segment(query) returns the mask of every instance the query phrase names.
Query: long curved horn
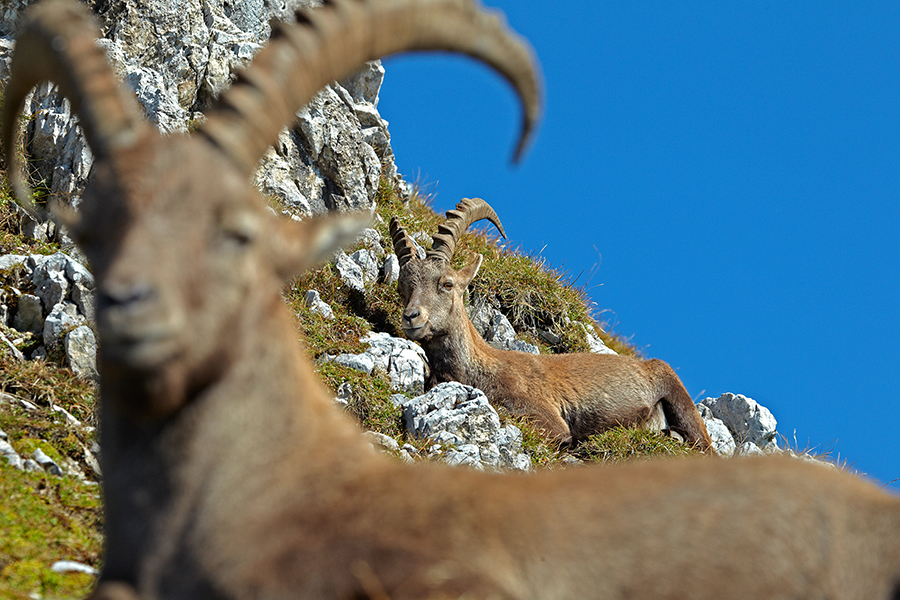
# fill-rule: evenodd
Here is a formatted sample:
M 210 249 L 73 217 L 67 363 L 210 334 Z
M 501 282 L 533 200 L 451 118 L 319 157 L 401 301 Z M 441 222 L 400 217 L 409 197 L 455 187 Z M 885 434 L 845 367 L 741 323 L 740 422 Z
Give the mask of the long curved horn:
M 506 238 L 504 230 L 497 215 L 490 205 L 480 198 L 464 198 L 457 204 L 456 209 L 450 210 L 446 213 L 446 220 L 439 227 L 437 233 L 433 235 L 433 243 L 432 248 L 427 254 L 427 258 L 439 258 L 451 261 L 459 238 L 471 224 L 483 219 L 487 219 L 496 226 L 501 235 Z
M 418 256 L 415 246 L 403 227 L 401 226 L 398 218 L 394 215 L 389 224 L 389 229 L 395 252 L 398 257 L 399 264 L 401 268 L 413 258 Z
M 61 95 L 69 100 L 95 157 L 108 157 L 118 149 L 131 146 L 150 129 L 132 93 L 119 83 L 108 63 L 104 52 L 96 43 L 100 33 L 88 9 L 83 4 L 69 0 L 47 0 L 28 9 L 29 18 L 18 36 L 10 68 L 11 74 L 5 90 L 0 125 L 0 138 L 9 175 L 21 203 L 34 213 L 30 193 L 22 178 L 14 148 L 17 119 L 29 91 L 41 81 L 51 81 L 60 88 Z
M 345 77 L 366 61 L 402 51 L 421 50 L 444 50 L 466 54 L 491 66 L 508 80 L 518 95 L 523 107 L 522 128 L 514 156 L 518 161 L 537 120 L 540 108 L 540 85 L 537 67 L 527 43 L 508 28 L 497 14 L 483 11 L 471 0 L 326 0 L 321 8 L 297 11 L 295 23 L 275 25 L 269 45 L 260 51 L 247 69 L 237 73 L 237 79 L 207 113 L 208 119 L 197 129 L 226 153 L 249 176 L 268 147 L 274 143 L 279 132 L 293 120 L 297 110 L 310 101 L 314 94 L 331 81 Z

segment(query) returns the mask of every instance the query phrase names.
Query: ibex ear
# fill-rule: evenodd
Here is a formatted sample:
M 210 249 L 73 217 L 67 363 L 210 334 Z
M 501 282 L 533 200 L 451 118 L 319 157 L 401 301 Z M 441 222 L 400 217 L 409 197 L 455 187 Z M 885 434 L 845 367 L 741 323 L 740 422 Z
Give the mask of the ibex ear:
M 328 259 L 338 249 L 354 241 L 361 231 L 371 223 L 372 217 L 370 213 L 352 213 L 343 215 L 332 215 L 309 219 L 301 222 L 286 220 L 278 220 L 271 242 L 272 246 L 271 261 L 278 274 L 284 281 Z
M 463 287 L 467 286 L 476 276 L 479 270 L 483 260 L 483 256 L 478 253 L 472 263 L 458 271 L 457 272 L 461 280 L 457 283 Z

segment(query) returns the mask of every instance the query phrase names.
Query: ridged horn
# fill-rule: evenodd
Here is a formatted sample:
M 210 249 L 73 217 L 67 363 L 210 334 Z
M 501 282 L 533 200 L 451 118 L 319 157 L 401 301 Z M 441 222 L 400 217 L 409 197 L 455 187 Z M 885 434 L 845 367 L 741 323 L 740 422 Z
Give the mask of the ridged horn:
M 0 138 L 10 179 L 21 204 L 34 214 L 30 192 L 22 177 L 14 147 L 18 116 L 31 89 L 43 81 L 50 81 L 58 86 L 61 95 L 67 98 L 78 118 L 92 152 L 98 158 L 110 157 L 118 149 L 131 146 L 145 134 L 149 128 L 132 93 L 121 85 L 109 65 L 104 52 L 96 43 L 100 33 L 87 6 L 70 0 L 47 0 L 28 8 L 28 17 L 17 38 L 0 117 Z
M 389 229 L 395 251 L 401 268 L 413 258 L 418 258 L 417 249 L 403 227 L 401 226 L 398 218 L 395 216 L 390 219 Z
M 472 224 L 485 218 L 495 225 L 502 236 L 506 238 L 505 232 L 497 215 L 490 205 L 480 198 L 464 198 L 457 204 L 456 209 L 447 211 L 445 221 L 438 228 L 438 232 L 433 235 L 433 243 L 432 248 L 427 254 L 427 258 L 440 258 L 450 262 L 455 252 L 457 242 L 462 234 Z
M 276 141 L 279 132 L 293 121 L 296 111 L 307 103 L 327 83 L 347 76 L 367 61 L 398 52 L 420 50 L 442 50 L 466 54 L 489 65 L 508 80 L 518 95 L 523 108 L 522 128 L 513 159 L 520 159 L 540 112 L 540 79 L 533 53 L 525 41 L 507 27 L 499 15 L 481 10 L 473 0 L 326 0 L 320 8 L 298 10 L 293 23 L 275 24 L 269 44 L 259 52 L 247 68 L 237 73 L 236 81 L 207 112 L 207 120 L 197 130 L 224 151 L 237 166 L 250 174 L 267 148 Z

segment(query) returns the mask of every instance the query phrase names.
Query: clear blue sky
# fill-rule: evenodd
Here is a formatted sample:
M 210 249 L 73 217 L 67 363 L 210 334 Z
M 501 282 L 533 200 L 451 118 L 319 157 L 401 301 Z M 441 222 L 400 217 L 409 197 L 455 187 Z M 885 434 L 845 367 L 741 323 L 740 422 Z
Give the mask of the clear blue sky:
M 568 2 L 555 5 L 531 0 L 491 0 L 535 47 L 545 78 L 546 107 L 538 135 L 523 164 L 511 169 L 509 159 L 520 116 L 514 98 L 502 80 L 468 60 L 433 56 L 389 59 L 379 109 L 388 121 L 400 172 L 435 192 L 434 209 L 445 212 L 464 196 L 481 196 L 495 207 L 513 244 L 570 273 L 620 334 L 675 368 L 695 400 L 729 391 L 752 397 L 773 411 L 783 435 L 846 460 L 882 484 L 900 477 L 900 243 L 900 4 L 895 0 L 850 2 Z

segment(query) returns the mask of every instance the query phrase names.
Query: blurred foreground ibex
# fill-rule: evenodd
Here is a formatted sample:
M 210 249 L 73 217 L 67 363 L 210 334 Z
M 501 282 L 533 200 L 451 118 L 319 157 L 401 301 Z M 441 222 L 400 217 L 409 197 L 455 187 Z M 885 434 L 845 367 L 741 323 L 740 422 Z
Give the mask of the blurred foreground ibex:
M 143 120 L 133 96 L 118 84 L 99 47 L 86 8 L 70 0 L 49 0 L 34 7 L 17 43 L 2 113 L 2 140 L 8 168 L 22 190 L 12 143 L 22 99 L 36 82 L 50 78 L 72 102 L 97 161 L 73 230 L 95 270 L 100 354 L 106 555 L 95 599 L 372 599 L 796 598 L 889 599 L 900 593 L 900 500 L 837 470 L 787 459 L 657 461 L 621 467 L 575 468 L 526 476 L 490 474 L 430 464 L 405 466 L 375 453 L 317 378 L 295 338 L 291 316 L 279 295 L 283 282 L 353 234 L 360 224 L 349 218 L 294 223 L 275 220 L 248 181 L 256 162 L 298 108 L 323 85 L 372 57 L 404 49 L 435 48 L 465 52 L 489 64 L 509 79 L 526 106 L 526 133 L 537 108 L 537 82 L 531 56 L 503 25 L 467 0 L 333 0 L 277 29 L 270 44 L 210 111 L 208 121 L 192 136 L 161 136 Z
M 709 451 L 711 441 L 695 404 L 673 369 L 661 360 L 642 361 L 634 357 L 605 354 L 580 353 L 553 355 L 537 355 L 493 348 L 485 342 L 468 317 L 464 305 L 464 292 L 479 270 L 483 257 L 479 254 L 471 264 L 459 270 L 452 268 L 451 263 L 459 238 L 471 224 L 482 219 L 490 220 L 505 238 L 505 233 L 496 212 L 483 200 L 465 198 L 448 215 L 433 238 L 433 244 L 425 259 L 419 259 L 415 246 L 395 216 L 390 223 L 390 232 L 401 267 L 398 288 L 403 305 L 402 326 L 407 337 L 420 343 L 426 352 L 431 372 L 426 388 L 447 381 L 457 381 L 483 390 L 488 398 L 515 413 L 533 418 L 537 425 L 562 443 L 581 440 L 590 435 L 618 425 L 644 425 L 664 414 L 664 422 L 688 442 Z

